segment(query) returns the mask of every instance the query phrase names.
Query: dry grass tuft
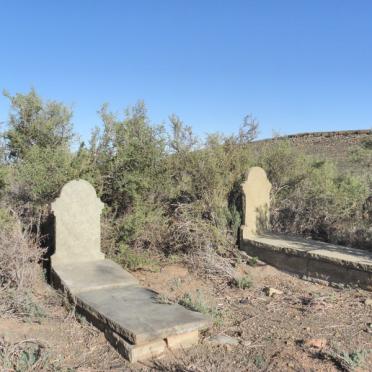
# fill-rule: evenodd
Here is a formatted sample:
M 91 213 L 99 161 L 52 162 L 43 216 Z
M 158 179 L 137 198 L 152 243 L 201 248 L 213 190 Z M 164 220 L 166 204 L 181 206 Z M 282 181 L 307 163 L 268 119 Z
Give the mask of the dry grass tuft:
M 49 357 L 49 353 L 46 346 L 42 343 L 35 339 L 24 340 L 14 343 L 10 343 L 4 340 L 0 339 L 0 366 L 5 369 L 2 371 L 22 371 L 26 372 L 31 371 L 50 370 L 54 369 Z
M 1 227 L 0 232 L 0 309 L 2 316 L 28 316 L 35 317 L 42 316 L 42 309 L 35 303 L 34 296 L 38 288 L 41 288 L 42 280 L 42 270 L 40 264 L 44 252 L 39 246 L 36 240 L 31 235 L 30 229 L 22 227 L 19 217 L 16 212 L 9 210 L 2 210 L 2 216 L 6 216 L 0 220 Z

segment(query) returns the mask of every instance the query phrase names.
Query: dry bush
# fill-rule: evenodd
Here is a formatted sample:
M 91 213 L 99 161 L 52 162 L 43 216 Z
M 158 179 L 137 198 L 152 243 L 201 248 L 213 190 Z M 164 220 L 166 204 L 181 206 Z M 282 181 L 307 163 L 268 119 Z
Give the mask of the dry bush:
M 15 212 L 8 210 L 2 210 L 3 217 L 0 221 L 0 294 L 1 300 L 0 309 L 3 315 L 17 315 L 40 316 L 42 312 L 38 305 L 34 302 L 34 297 L 35 289 L 41 287 L 42 279 L 42 271 L 39 263 L 42 259 L 43 251 L 32 236 L 30 230 L 22 227 L 19 217 Z
M 30 371 L 53 370 L 58 369 L 50 362 L 48 351 L 44 345 L 36 340 L 25 340 L 15 343 L 10 343 L 0 339 L 0 366 L 2 371 L 23 371 L 25 372 Z
M 333 243 L 347 245 L 357 248 L 371 249 L 371 232 L 369 228 L 367 202 L 370 192 L 366 178 L 359 175 L 343 172 L 337 168 L 335 163 L 326 159 L 320 160 L 313 157 L 300 155 L 290 143 L 282 140 L 276 140 L 262 147 L 258 162 L 267 172 L 273 187 L 272 193 L 271 220 L 273 230 L 279 232 L 303 235 Z
M 199 217 L 197 211 L 197 206 L 190 204 L 177 204 L 173 213 L 174 217 L 168 229 L 165 247 L 166 253 L 171 254 L 177 254 L 181 253 L 187 255 L 186 263 L 194 270 L 198 271 L 201 275 L 216 278 L 216 277 L 223 278 L 230 280 L 234 277 L 234 270 L 231 266 L 229 260 L 225 257 L 233 245 L 233 242 L 227 232 L 222 231 L 208 220 Z
M 173 206 L 172 218 L 169 226 L 164 249 L 166 252 L 171 254 L 176 253 L 191 253 L 201 251 L 205 251 L 208 247 L 212 248 L 218 252 L 223 253 L 230 243 L 227 236 L 226 231 L 221 230 L 208 219 L 203 217 L 203 208 L 196 203 L 188 204 L 177 203 L 177 204 Z
M 206 247 L 203 251 L 196 251 L 189 257 L 188 262 L 191 267 L 196 270 L 201 274 L 211 279 L 224 279 L 230 282 L 235 278 L 236 274 L 234 269 L 227 258 L 220 255 L 216 253 L 214 249 L 210 247 Z

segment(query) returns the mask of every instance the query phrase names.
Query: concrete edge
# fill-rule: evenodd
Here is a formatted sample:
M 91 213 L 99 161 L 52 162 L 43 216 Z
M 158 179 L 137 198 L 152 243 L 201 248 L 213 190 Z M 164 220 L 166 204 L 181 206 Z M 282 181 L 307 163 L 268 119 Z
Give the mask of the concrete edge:
M 365 272 L 369 272 L 372 276 L 372 265 L 364 264 L 360 262 L 353 262 L 340 258 L 335 258 L 321 254 L 317 253 L 317 249 L 315 248 L 312 250 L 307 251 L 294 249 L 289 247 L 279 247 L 275 246 L 262 242 L 257 241 L 253 239 L 245 238 L 240 238 L 240 247 L 242 244 L 242 242 L 254 246 L 271 250 L 271 251 L 284 253 L 289 255 L 307 258 L 313 258 L 319 261 L 335 264 L 341 267 L 345 267 L 350 269 L 359 270 Z M 325 245 L 323 249 L 326 251 L 328 247 Z M 318 241 L 315 243 L 324 243 Z
M 265 244 L 245 239 L 240 239 L 240 249 L 246 251 L 248 254 L 256 256 L 271 265 L 279 269 L 286 271 L 290 273 L 299 275 L 304 278 L 311 278 L 323 282 L 327 282 L 328 284 L 339 283 L 372 291 L 372 276 L 370 272 L 351 266 L 340 265 L 337 261 L 320 259 L 315 255 L 310 255 L 303 251 L 297 251 L 286 248 L 282 249 Z
M 117 333 L 105 322 L 100 318 L 88 311 L 88 310 L 77 305 L 77 312 L 81 315 L 91 324 L 104 333 L 106 339 L 114 348 L 117 352 L 130 362 L 136 362 L 143 361 L 154 358 L 162 354 L 168 350 L 185 349 L 198 344 L 199 340 L 199 330 L 176 335 L 169 336 L 163 339 L 161 338 L 139 344 L 135 344 L 131 342 Z

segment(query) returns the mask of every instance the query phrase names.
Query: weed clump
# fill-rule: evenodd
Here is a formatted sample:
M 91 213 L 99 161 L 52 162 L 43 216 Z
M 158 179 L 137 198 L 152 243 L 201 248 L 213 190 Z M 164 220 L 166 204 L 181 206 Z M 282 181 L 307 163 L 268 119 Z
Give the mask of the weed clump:
M 242 289 L 247 289 L 251 288 L 253 284 L 251 279 L 248 275 L 242 277 L 236 278 L 233 279 L 233 283 L 237 288 Z
M 22 227 L 19 217 L 8 209 L 1 209 L 0 232 L 0 309 L 3 316 L 13 316 L 34 318 L 38 318 L 44 316 L 44 312 L 33 296 L 42 282 L 42 273 L 40 263 L 43 253 L 29 230 Z
M 223 315 L 221 311 L 215 306 L 210 305 L 200 291 L 196 291 L 198 292 L 194 296 L 189 293 L 185 293 L 182 298 L 178 302 L 179 304 L 190 310 L 194 311 L 199 312 L 208 316 L 212 319 L 215 324 L 221 324 L 223 321 Z
M 7 371 L 25 371 L 48 370 L 57 370 L 61 369 L 51 361 L 48 352 L 43 344 L 35 340 L 27 340 L 12 344 L 1 339 L 0 340 L 0 367 Z

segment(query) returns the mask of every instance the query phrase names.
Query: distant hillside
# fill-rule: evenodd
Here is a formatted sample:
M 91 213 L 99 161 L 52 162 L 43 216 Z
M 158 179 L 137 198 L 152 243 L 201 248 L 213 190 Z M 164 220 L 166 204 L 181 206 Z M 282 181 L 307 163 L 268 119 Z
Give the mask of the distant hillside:
M 368 142 L 372 143 L 372 130 L 350 130 L 346 131 L 320 132 L 303 133 L 279 137 L 276 140 L 287 140 L 295 146 L 300 152 L 318 157 L 321 159 L 327 158 L 336 161 L 339 167 L 345 169 L 349 169 L 350 165 L 349 156 L 351 149 L 359 147 Z M 255 146 L 259 146 L 263 143 L 266 143 L 274 139 L 266 139 L 254 142 Z

